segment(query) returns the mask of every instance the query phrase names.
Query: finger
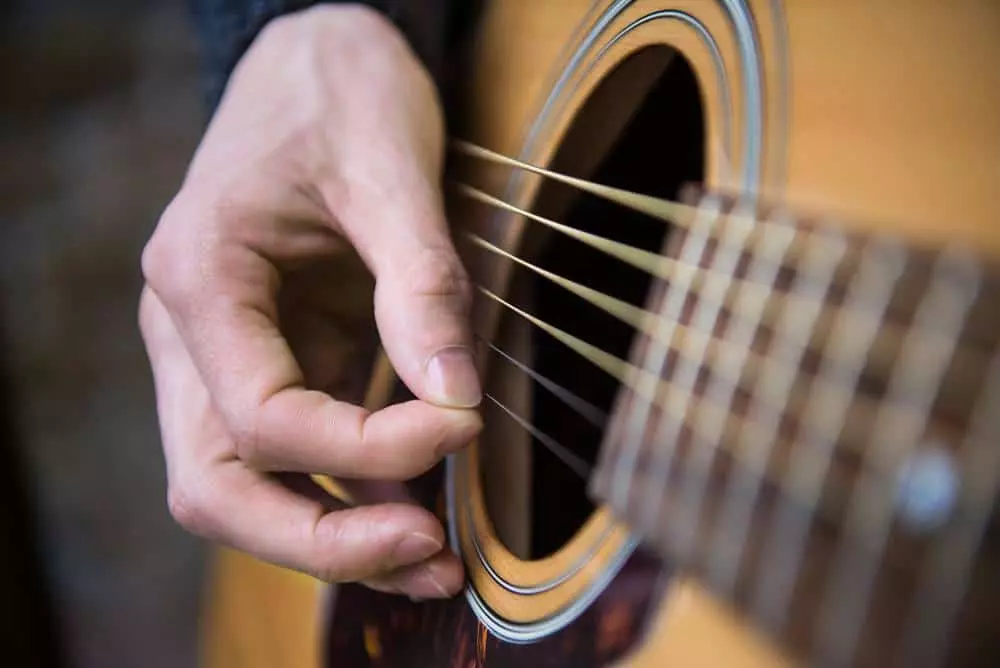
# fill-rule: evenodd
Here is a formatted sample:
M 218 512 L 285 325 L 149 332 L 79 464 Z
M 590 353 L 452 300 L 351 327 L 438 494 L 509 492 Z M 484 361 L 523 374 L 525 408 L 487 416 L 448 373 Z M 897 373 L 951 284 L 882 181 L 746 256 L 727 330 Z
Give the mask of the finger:
M 342 226 L 376 275 L 375 314 L 383 345 L 398 374 L 417 397 L 444 406 L 469 409 L 481 401 L 481 387 L 473 355 L 473 339 L 469 317 L 471 302 L 470 282 L 450 238 L 436 187 L 422 175 L 407 176 L 406 165 L 399 168 L 403 175 L 391 180 L 385 189 L 357 194 L 354 199 L 364 202 L 337 212 Z
M 368 415 L 354 406 L 331 400 L 322 393 L 297 390 L 280 392 L 269 400 L 258 419 L 257 433 L 271 435 L 266 439 L 260 436 L 237 447 L 241 459 L 258 470 L 324 473 L 340 477 L 406 480 L 427 471 L 445 456 L 466 447 L 483 427 L 480 417 L 473 412 L 439 408 L 418 400 L 392 405 Z M 310 412 L 321 421 L 316 425 L 303 424 Z M 326 411 L 317 404 L 332 403 L 332 410 Z
M 254 555 L 266 561 L 304 572 L 327 582 L 354 582 L 378 577 L 388 571 L 423 562 L 443 550 L 444 536 L 442 526 L 429 511 L 411 504 L 382 504 L 328 512 L 322 504 L 297 494 L 272 479 L 257 474 L 236 461 L 229 461 L 192 478 L 184 465 L 178 466 L 179 478 L 171 481 L 171 510 L 177 520 L 190 531 L 211 540 Z
M 414 565 L 401 568 L 385 575 L 364 581 L 364 584 L 376 590 L 407 595 L 414 599 L 447 598 L 455 595 L 460 591 L 464 582 L 464 572 L 460 559 L 449 551 L 442 551 L 425 561 Z
M 461 561 L 446 547 L 425 561 L 399 568 L 363 581 L 365 585 L 380 591 L 407 595 L 415 600 L 452 596 L 460 590 L 464 582 L 464 571 Z M 355 505 L 392 502 L 401 503 L 415 503 L 403 483 L 391 482 L 340 479 L 337 483 L 347 489 Z M 282 485 L 303 497 L 315 500 L 328 512 L 346 507 L 310 478 L 304 475 L 283 473 L 274 476 Z
M 303 571 L 330 582 L 353 581 L 375 577 L 404 566 L 422 562 L 441 551 L 444 541 L 443 528 L 430 511 L 408 503 L 392 503 L 331 511 L 332 500 L 298 493 L 272 478 L 253 471 L 232 456 L 230 436 L 171 326 L 150 296 L 143 296 L 143 334 L 149 344 L 168 471 L 168 499 L 172 516 L 189 531 L 254 555 L 265 560 Z
M 407 566 L 364 580 L 365 585 L 383 592 L 403 594 L 417 600 L 453 595 L 460 590 L 464 581 L 464 573 L 461 561 L 449 549 L 445 548 L 425 561 Z M 339 479 L 337 483 L 347 489 L 355 505 L 392 502 L 401 503 L 414 503 L 404 484 L 396 482 Z M 327 511 L 344 507 L 342 503 L 332 497 L 319 485 L 308 477 L 300 474 L 278 474 L 273 477 L 287 488 L 302 496 L 319 502 Z
M 274 293 L 278 282 L 272 265 L 246 247 L 218 248 L 208 264 L 216 269 L 202 290 L 173 292 L 171 316 L 211 396 L 234 437 L 240 458 L 255 468 L 325 473 L 336 476 L 400 479 L 422 473 L 444 455 L 465 446 L 482 427 L 479 417 L 467 411 L 455 411 L 417 402 L 391 407 L 373 414 L 357 406 L 333 399 L 324 393 L 305 389 L 302 372 L 276 323 Z

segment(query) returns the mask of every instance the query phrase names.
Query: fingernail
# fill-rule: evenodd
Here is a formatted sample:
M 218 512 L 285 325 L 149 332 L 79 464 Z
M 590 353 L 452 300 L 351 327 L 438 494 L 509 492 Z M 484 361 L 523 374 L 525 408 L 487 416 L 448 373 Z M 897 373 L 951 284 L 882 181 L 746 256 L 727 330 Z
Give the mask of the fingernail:
M 405 588 L 410 592 L 410 599 L 418 602 L 433 598 L 449 598 L 452 594 L 448 592 L 435 576 L 431 568 L 425 565 L 412 577 Z
M 442 545 L 439 541 L 424 533 L 414 532 L 405 537 L 398 545 L 393 553 L 394 563 L 398 566 L 408 565 L 422 561 L 432 556 L 441 550 Z
M 427 365 L 426 373 L 429 392 L 442 404 L 457 408 L 471 408 L 477 406 L 482 398 L 482 392 L 476 368 L 470 351 L 466 347 L 455 346 L 442 349 L 437 352 Z

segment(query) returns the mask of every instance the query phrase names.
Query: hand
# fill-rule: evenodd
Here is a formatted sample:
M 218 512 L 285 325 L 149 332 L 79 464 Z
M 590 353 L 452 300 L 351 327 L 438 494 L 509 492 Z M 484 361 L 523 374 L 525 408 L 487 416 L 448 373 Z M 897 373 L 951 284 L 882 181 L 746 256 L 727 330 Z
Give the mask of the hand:
M 432 82 L 393 25 L 371 10 L 331 5 L 284 17 L 268 25 L 240 62 L 179 191 L 162 216 L 141 260 L 147 283 L 140 303 L 140 324 L 153 369 L 169 485 L 169 508 L 179 523 L 196 534 L 331 582 L 361 581 L 376 588 L 422 598 L 450 595 L 462 588 L 462 565 L 445 546 L 443 529 L 432 514 L 411 503 L 379 503 L 343 509 L 281 483 L 276 473 L 321 473 L 355 479 L 403 480 L 425 471 L 446 454 L 464 447 L 480 430 L 480 387 L 471 355 L 469 282 L 447 233 L 439 188 L 443 154 L 443 122 Z M 392 366 L 418 399 L 373 413 L 329 395 L 344 388 L 373 312 Z

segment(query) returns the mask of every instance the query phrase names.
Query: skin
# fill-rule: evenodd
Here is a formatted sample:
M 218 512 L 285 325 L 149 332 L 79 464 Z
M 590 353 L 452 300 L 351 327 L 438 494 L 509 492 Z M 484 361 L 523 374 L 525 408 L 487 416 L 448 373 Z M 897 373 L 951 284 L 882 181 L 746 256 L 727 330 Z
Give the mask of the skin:
M 482 395 L 471 356 L 470 284 L 451 241 L 442 209 L 443 120 L 433 82 L 393 25 L 375 12 L 357 6 L 319 7 L 275 20 L 265 28 L 239 64 L 177 194 L 164 212 L 141 257 L 146 283 L 140 303 L 140 327 L 154 373 L 172 516 L 190 532 L 332 583 L 359 581 L 378 589 L 421 598 L 449 596 L 459 592 L 464 577 L 459 559 L 446 548 L 443 528 L 431 513 L 407 501 L 399 483 L 430 468 L 445 455 L 463 448 L 482 428 L 476 408 Z M 371 413 L 351 402 L 352 369 L 361 355 L 357 342 L 373 338 L 375 325 L 396 372 L 418 399 Z M 346 479 L 361 503 L 346 509 L 308 483 L 307 472 Z

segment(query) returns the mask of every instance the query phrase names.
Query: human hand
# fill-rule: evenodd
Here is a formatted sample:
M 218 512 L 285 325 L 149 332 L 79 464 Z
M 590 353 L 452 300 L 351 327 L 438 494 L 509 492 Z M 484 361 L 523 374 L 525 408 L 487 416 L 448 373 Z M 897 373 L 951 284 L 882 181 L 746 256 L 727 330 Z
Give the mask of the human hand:
M 445 546 L 443 529 L 432 513 L 410 503 L 381 503 L 340 510 L 280 483 L 274 473 L 321 473 L 353 479 L 403 480 L 427 470 L 444 455 L 464 447 L 482 427 L 476 410 L 481 391 L 471 356 L 470 287 L 445 225 L 439 184 L 443 155 L 443 122 L 432 81 L 392 25 L 370 9 L 328 5 L 278 19 L 266 27 L 239 64 L 176 197 L 165 210 L 141 258 L 146 284 L 140 304 L 140 326 L 154 373 L 172 513 L 182 526 L 204 537 L 331 582 L 361 581 L 372 587 L 423 598 L 455 594 L 462 585 L 461 563 Z M 360 355 L 357 335 L 371 319 L 372 303 L 383 346 L 400 377 L 418 399 L 371 413 L 328 394 L 345 388 L 345 376 Z

